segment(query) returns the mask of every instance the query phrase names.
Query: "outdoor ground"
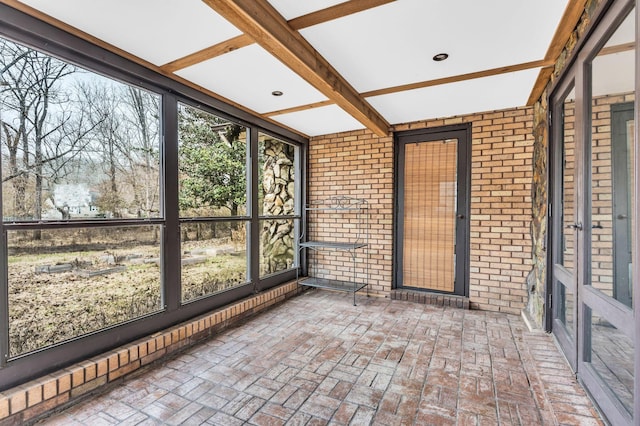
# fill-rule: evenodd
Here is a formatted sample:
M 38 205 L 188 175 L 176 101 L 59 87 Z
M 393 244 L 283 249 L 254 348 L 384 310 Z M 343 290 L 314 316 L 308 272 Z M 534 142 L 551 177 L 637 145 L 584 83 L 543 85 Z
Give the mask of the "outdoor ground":
M 162 309 L 161 274 L 159 264 L 160 246 L 152 232 L 128 234 L 131 238 L 122 238 L 122 233 L 114 232 L 94 232 L 91 238 L 71 238 L 59 233 L 55 236 L 45 235 L 42 241 L 10 245 L 8 274 L 9 280 L 10 356 L 16 356 L 139 317 Z M 237 251 L 227 237 L 182 243 L 182 300 L 188 301 L 246 282 L 246 254 Z

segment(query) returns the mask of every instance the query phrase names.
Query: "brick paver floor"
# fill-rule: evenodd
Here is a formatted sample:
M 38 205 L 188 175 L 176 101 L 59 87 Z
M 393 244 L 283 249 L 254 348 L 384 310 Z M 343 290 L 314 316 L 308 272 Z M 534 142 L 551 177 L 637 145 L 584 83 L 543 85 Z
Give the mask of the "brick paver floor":
M 549 424 L 598 425 L 602 424 L 585 393 L 573 376 L 549 335 L 541 332 L 528 332 L 520 316 L 438 307 L 358 295 L 358 306 L 352 306 L 350 294 L 312 290 L 253 318 L 162 364 L 137 374 L 116 387 L 75 405 L 47 419 L 42 423 L 64 425 L 150 425 L 154 424 L 275 425 L 287 424 L 296 425 L 526 425 Z

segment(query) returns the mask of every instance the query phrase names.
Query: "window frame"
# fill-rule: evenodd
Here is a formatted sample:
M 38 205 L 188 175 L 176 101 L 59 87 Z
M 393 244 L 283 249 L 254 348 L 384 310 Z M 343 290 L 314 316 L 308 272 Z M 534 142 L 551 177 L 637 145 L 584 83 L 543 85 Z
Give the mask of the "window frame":
M 294 234 L 298 236 L 294 242 L 294 256 L 292 268 L 277 272 L 260 276 L 260 242 L 258 241 L 257 252 L 258 260 L 257 269 L 258 273 L 257 278 L 257 282 L 263 282 L 270 283 L 274 282 L 274 278 L 284 274 L 290 275 L 292 279 L 296 278 L 295 271 L 301 267 L 301 253 L 298 244 L 300 241 L 302 226 L 302 212 L 303 210 L 301 201 L 303 194 L 301 181 L 304 182 L 303 167 L 303 151 L 302 147 L 292 143 L 278 136 L 265 131 L 259 130 L 256 138 L 255 138 L 257 150 L 261 142 L 260 137 L 267 136 L 275 139 L 280 142 L 294 146 L 295 150 L 294 164 L 293 166 L 295 179 L 294 182 L 294 210 L 293 214 L 281 215 L 270 215 L 261 213 L 258 204 L 260 183 L 258 177 L 256 181 L 254 199 L 256 200 L 255 209 L 257 220 L 255 224 L 256 228 L 259 232 L 261 228 L 260 222 L 271 220 L 293 220 Z M 255 168 L 259 173 L 259 156 L 255 154 Z
M 214 109 L 206 105 L 197 104 L 186 98 L 180 97 L 177 100 L 177 112 L 181 104 L 229 121 L 234 124 L 243 126 L 246 130 L 247 135 L 246 146 L 246 166 L 245 170 L 246 176 L 246 194 L 245 215 L 216 217 L 210 216 L 180 216 L 179 206 L 177 209 L 179 232 L 183 224 L 201 223 L 234 222 L 243 222 L 247 226 L 248 236 L 248 240 L 246 245 L 247 257 L 247 268 L 246 281 L 242 284 L 233 287 L 233 288 L 187 300 L 182 301 L 182 287 L 180 284 L 180 305 L 185 305 L 194 303 L 214 297 L 219 297 L 224 293 L 231 292 L 239 294 L 238 299 L 244 297 L 248 296 L 255 291 L 255 285 L 252 279 L 251 270 L 252 247 L 250 243 L 251 227 L 251 206 L 252 182 L 250 181 L 251 171 L 251 149 L 252 143 L 251 130 L 253 126 L 245 123 L 241 123 L 234 118 L 219 113 Z M 176 141 L 178 145 L 176 149 L 177 156 L 176 165 L 177 170 L 179 171 L 179 126 L 177 126 Z M 182 266 L 180 263 L 180 275 L 178 278 L 181 284 Z M 181 239 L 178 244 L 181 250 Z M 175 189 L 179 194 L 179 186 Z M 179 116 L 177 118 L 179 122 Z
M 0 391 L 143 337 L 245 297 L 295 278 L 297 267 L 260 280 L 258 268 L 259 228 L 255 226 L 257 221 L 257 137 L 259 132 L 268 134 L 298 147 L 299 160 L 296 175 L 298 189 L 296 211 L 300 213 L 305 194 L 307 138 L 218 99 L 213 93 L 206 93 L 172 79 L 160 72 L 133 60 L 118 55 L 87 40 L 71 34 L 4 4 L 0 4 L 0 36 L 88 70 L 159 95 L 161 104 L 160 133 L 160 192 L 162 217 L 146 219 L 70 220 L 49 222 L 0 224 L 0 325 Z M 7 230 L 44 229 L 144 225 L 158 224 L 163 227 L 161 246 L 163 263 L 162 269 L 163 311 L 142 317 L 8 360 L 9 327 L 8 304 Z M 180 282 L 180 257 L 171 254 L 171 248 L 180 248 L 180 219 L 178 209 L 178 102 L 197 107 L 246 127 L 249 133 L 251 169 L 248 184 L 252 204 L 247 217 L 238 220 L 250 220 L 250 247 L 247 252 L 250 257 L 249 284 L 182 304 Z

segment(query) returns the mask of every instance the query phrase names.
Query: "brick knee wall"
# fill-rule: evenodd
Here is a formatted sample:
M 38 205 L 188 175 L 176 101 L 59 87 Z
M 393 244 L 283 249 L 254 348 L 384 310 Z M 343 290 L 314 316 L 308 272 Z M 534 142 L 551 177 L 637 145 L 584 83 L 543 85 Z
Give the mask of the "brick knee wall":
M 125 376 L 201 341 L 237 322 L 300 293 L 301 289 L 296 282 L 291 282 L 266 291 L 200 317 L 145 338 L 17 387 L 0 393 L 0 425 L 13 425 L 31 423 L 55 409 L 63 407 L 105 386 L 113 383 Z
M 532 132 L 533 112 L 531 108 L 518 108 L 450 118 L 411 123 L 396 126 L 395 131 L 401 131 L 465 123 L 472 123 L 471 231 L 470 282 L 470 308 L 518 314 L 525 306 L 527 299 L 526 276 L 532 267 L 530 234 L 533 139 Z M 366 129 L 312 138 L 309 149 L 309 197 L 312 201 L 335 195 L 344 195 L 367 198 L 371 212 L 369 240 L 371 250 L 370 277 L 370 292 L 390 298 L 392 288 L 393 248 L 394 162 L 392 137 L 378 137 Z M 329 273 L 341 274 L 345 267 L 345 259 L 335 256 L 326 256 L 310 253 L 320 263 L 319 268 Z M 314 239 L 343 232 L 348 234 L 351 224 L 345 224 L 343 229 L 336 229 L 335 222 L 325 228 L 321 223 L 311 224 L 310 237 Z

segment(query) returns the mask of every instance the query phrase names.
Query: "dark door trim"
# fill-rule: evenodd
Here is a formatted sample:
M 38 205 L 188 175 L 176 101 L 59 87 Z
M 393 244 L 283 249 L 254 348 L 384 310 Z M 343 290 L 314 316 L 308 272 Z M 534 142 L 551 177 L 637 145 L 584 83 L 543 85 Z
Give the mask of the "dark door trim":
M 402 287 L 403 238 L 404 218 L 402 214 L 404 195 L 404 169 L 405 165 L 404 150 L 404 144 L 434 141 L 445 139 L 458 139 L 458 166 L 457 213 L 458 217 L 456 229 L 456 257 L 454 294 L 469 297 L 470 215 L 471 162 L 472 128 L 471 123 L 464 124 L 414 130 L 395 133 L 394 138 L 394 156 L 395 160 L 394 169 L 394 235 L 393 288 L 415 289 L 414 287 Z
M 564 111 L 565 99 L 580 84 L 575 75 L 575 66 L 568 70 L 568 77 L 556 89 L 549 102 L 551 110 L 551 121 L 552 125 L 548 150 L 549 159 L 548 164 L 548 193 L 547 266 L 547 286 L 545 294 L 545 330 L 552 331 L 573 371 L 577 371 L 578 363 L 578 343 L 582 341 L 578 328 L 579 307 L 577 279 L 582 261 L 576 255 L 579 235 L 576 229 L 573 234 L 574 265 L 571 271 L 556 262 L 562 254 L 566 238 L 564 226 L 567 222 L 576 223 L 579 206 L 574 195 L 572 217 L 565 217 L 563 175 L 565 168 L 565 141 L 564 128 L 565 120 Z M 582 136 L 581 126 L 574 120 L 574 194 L 578 193 L 582 187 L 581 170 L 582 165 L 581 148 L 577 142 Z M 571 312 L 561 312 L 568 297 L 572 298 Z M 564 323 L 567 313 L 573 318 L 571 330 L 566 329 Z M 576 98 L 575 103 L 574 117 L 581 113 L 581 102 Z

